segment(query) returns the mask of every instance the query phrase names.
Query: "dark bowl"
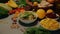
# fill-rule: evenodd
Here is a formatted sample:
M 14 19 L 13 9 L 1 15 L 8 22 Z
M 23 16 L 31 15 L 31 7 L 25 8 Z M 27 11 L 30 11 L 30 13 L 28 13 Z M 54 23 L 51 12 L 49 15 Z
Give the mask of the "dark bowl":
M 19 24 L 26 27 L 30 27 L 35 25 L 39 22 L 36 21 L 32 23 L 26 24 L 28 23 L 24 23 L 19 20 Z
M 34 26 L 38 24 L 38 21 L 42 20 L 38 18 L 37 19 L 37 20 L 32 23 L 27 23 L 29 24 L 25 23 L 24 23 L 19 20 L 18 21 L 19 24 L 23 26 L 28 27 Z
M 9 16 L 8 14 L 3 14 L 5 15 L 1 15 L 0 18 L 1 19 L 3 19 Z

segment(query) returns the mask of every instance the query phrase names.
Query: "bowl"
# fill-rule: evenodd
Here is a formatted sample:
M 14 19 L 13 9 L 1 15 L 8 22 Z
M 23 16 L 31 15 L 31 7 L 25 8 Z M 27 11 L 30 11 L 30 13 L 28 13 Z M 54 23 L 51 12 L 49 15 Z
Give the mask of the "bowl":
M 0 15 L 0 19 L 3 19 L 9 16 L 8 14 L 3 14 L 5 15 Z
M 55 13 L 50 13 L 46 15 L 46 18 L 51 18 L 57 20 L 59 19 L 59 15 Z
M 18 18 L 20 21 L 27 24 L 35 22 L 37 19 L 37 14 L 36 16 L 35 12 L 29 11 L 25 11 L 24 13 L 20 13 L 19 17 Z M 28 17 L 32 15 L 34 17 Z M 24 15 L 25 17 L 23 17 Z M 26 14 L 25 15 L 25 13 L 26 13 Z M 30 15 L 28 15 L 28 14 L 29 14 Z M 32 19 L 31 20 L 31 18 L 32 18 Z M 27 15 L 27 16 L 26 16 L 26 15 Z

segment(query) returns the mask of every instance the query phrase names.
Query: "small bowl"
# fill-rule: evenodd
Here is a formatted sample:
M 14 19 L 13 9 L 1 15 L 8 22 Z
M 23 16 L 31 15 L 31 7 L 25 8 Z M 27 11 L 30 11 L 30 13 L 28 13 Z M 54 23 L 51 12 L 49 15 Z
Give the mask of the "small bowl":
M 50 17 L 46 16 L 46 18 L 51 18 L 57 20 L 59 19 L 59 15 L 55 13 L 52 13 L 56 15 L 56 17 L 52 18 L 54 17 Z

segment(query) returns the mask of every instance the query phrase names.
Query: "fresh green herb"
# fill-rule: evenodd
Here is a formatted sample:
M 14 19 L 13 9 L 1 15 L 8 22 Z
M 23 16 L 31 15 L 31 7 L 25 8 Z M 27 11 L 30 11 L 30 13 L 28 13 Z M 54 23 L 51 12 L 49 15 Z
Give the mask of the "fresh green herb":
M 45 28 L 39 27 L 31 27 L 33 28 L 28 28 L 24 34 L 50 34 L 50 31 L 43 29 Z

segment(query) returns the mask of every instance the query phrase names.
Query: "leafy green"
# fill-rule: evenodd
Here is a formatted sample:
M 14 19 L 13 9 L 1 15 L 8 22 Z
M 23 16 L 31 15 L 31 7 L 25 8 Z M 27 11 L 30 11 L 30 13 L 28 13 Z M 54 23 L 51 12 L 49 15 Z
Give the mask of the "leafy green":
M 46 30 L 41 27 L 31 27 L 33 28 L 28 28 L 24 34 L 50 34 L 50 31 Z
M 32 2 L 39 2 L 39 3 L 43 0 L 29 0 Z
M 0 7 L 0 16 L 6 14 L 8 14 L 8 10 L 7 10 L 2 7 Z
M 23 18 L 27 18 L 31 15 L 34 15 L 32 13 L 26 12 L 24 14 L 20 14 L 20 17 Z
M 26 3 L 26 0 L 18 0 L 16 3 L 20 6 L 19 7 L 25 6 L 29 5 Z M 32 2 L 39 2 L 39 3 L 43 0 L 29 0 Z
M 26 0 L 18 0 L 16 3 L 20 6 L 18 7 L 26 6 L 27 5 Z

